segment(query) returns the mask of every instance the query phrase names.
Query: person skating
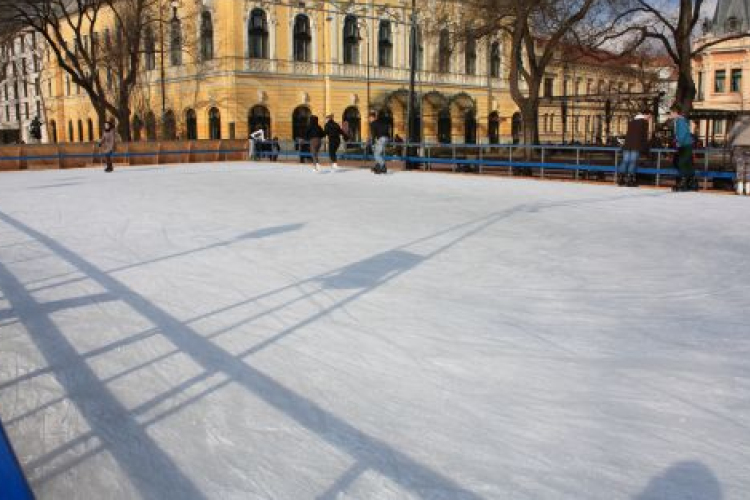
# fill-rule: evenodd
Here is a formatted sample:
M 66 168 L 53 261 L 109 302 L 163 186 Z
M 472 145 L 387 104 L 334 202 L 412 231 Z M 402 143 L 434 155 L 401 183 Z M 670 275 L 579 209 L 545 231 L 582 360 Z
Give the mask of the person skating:
M 373 111 L 369 113 L 370 131 L 370 135 L 373 146 L 373 152 L 375 159 L 375 166 L 372 171 L 377 174 L 383 174 L 387 173 L 387 169 L 385 157 L 385 151 L 389 138 L 389 132 L 387 123 L 383 120 L 377 117 L 377 113 Z
M 623 157 L 618 174 L 618 185 L 626 185 L 630 187 L 637 187 L 637 166 L 640 155 L 649 153 L 649 122 L 648 111 L 635 116 L 628 124 L 627 131 L 623 148 Z
M 322 143 L 322 138 L 325 137 L 325 131 L 320 127 L 317 116 L 314 115 L 310 117 L 310 122 L 306 132 L 306 139 L 309 144 L 315 171 L 319 171 L 319 153 Z
M 675 165 L 679 172 L 677 182 L 673 189 L 675 191 L 686 191 L 697 190 L 697 185 L 695 179 L 695 171 L 693 163 L 693 137 L 688 120 L 683 116 L 681 107 L 678 103 L 674 103 L 670 109 L 673 120 L 673 127 L 677 151 L 675 155 Z
M 248 160 L 260 160 L 260 155 L 259 153 L 261 149 L 260 145 L 265 141 L 265 134 L 262 128 L 258 128 L 250 134 L 249 139 L 249 153 Z
M 98 146 L 105 157 L 106 163 L 105 172 L 113 172 L 112 155 L 115 148 L 115 133 L 110 121 L 105 121 L 104 125 L 104 129 L 101 140 L 99 141 Z
M 328 138 L 329 154 L 332 164 L 332 169 L 338 169 L 337 160 L 337 151 L 340 146 L 342 135 L 346 140 L 346 134 L 340 125 L 336 123 L 332 114 L 326 116 L 326 122 L 324 131 Z

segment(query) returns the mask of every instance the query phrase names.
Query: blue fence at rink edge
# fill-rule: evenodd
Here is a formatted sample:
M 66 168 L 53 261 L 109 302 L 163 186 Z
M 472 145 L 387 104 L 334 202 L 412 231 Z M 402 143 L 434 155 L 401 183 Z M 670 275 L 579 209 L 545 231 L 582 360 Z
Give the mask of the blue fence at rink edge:
M 21 467 L 3 427 L 0 421 L 0 499 L 5 500 L 33 500 L 34 496 L 23 473 Z

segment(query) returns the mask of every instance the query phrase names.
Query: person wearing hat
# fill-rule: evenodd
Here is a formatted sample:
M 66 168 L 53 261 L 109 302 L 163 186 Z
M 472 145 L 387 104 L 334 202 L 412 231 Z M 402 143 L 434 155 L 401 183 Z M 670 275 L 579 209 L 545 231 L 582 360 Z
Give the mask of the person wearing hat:
M 333 113 L 326 116 L 326 123 L 324 129 L 325 133 L 328 137 L 329 147 L 329 154 L 332 164 L 333 169 L 338 169 L 337 160 L 337 151 L 340 146 L 342 135 L 346 139 L 346 134 L 339 124 L 335 122 Z

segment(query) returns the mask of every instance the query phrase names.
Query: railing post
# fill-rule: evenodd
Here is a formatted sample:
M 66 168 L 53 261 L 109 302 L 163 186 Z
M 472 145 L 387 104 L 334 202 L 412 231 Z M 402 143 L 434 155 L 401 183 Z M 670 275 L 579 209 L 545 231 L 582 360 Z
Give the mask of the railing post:
M 543 180 L 544 178 L 544 170 L 545 156 L 545 152 L 546 150 L 544 146 L 540 146 L 541 150 L 541 161 L 540 176 Z
M 579 179 L 580 156 L 580 147 L 576 147 L 576 163 L 575 176 L 575 180 L 578 181 Z
M 656 166 L 657 170 L 655 182 L 656 187 L 660 187 L 660 178 L 661 158 L 661 152 L 659 149 L 657 152 L 657 162 Z
M 508 148 L 509 150 L 509 163 L 510 175 L 513 176 L 513 164 L 512 166 L 513 158 L 513 146 L 511 145 L 510 144 Z
M 613 177 L 613 182 L 616 186 L 619 173 L 619 149 L 615 149 L 615 171 Z
M 484 147 L 480 145 L 479 148 L 479 152 L 478 173 L 481 174 L 483 173 L 483 153 Z
M 451 145 L 452 152 L 453 168 L 453 172 L 456 172 L 458 165 L 457 167 L 456 160 L 456 145 L 454 144 Z

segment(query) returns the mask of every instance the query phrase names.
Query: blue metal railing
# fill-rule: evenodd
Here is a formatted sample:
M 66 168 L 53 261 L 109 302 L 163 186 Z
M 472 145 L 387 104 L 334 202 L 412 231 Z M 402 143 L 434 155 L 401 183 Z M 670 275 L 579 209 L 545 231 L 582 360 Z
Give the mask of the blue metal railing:
M 4 500 L 33 500 L 34 496 L 23 473 L 19 462 L 15 454 L 1 423 L 0 424 L 0 498 Z

